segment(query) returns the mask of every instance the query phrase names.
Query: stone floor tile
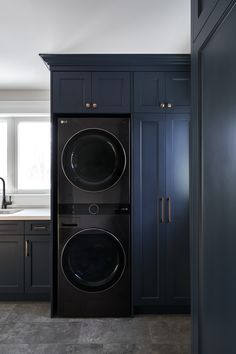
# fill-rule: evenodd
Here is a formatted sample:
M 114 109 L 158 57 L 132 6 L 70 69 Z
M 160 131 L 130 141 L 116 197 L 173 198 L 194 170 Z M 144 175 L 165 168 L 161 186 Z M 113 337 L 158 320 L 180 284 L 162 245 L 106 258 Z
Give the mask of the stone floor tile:
M 70 344 L 72 345 L 64 344 L 41 344 L 30 348 L 32 349 L 32 354 L 103 354 L 103 345 L 97 344 Z
M 151 343 L 151 338 L 149 332 L 148 323 L 144 319 L 134 318 L 112 319 L 83 320 L 80 335 L 79 341 L 87 343 L 130 343 L 130 344 L 137 343 Z
M 7 325 L 8 327 L 4 329 L 6 333 L 0 342 L 6 344 L 39 344 L 56 343 L 71 344 L 78 343 L 79 333 L 80 335 L 81 323 L 72 323 L 68 322 L 60 323 L 36 323 L 8 322 Z
M 7 320 L 9 316 L 15 308 L 16 306 L 16 304 L 12 302 L 0 302 L 0 322 L 3 322 Z
M 19 344 L 16 345 L 0 344 L 0 354 L 30 354 L 33 352 L 30 350 L 30 346 L 27 344 L 23 344 L 19 345 Z

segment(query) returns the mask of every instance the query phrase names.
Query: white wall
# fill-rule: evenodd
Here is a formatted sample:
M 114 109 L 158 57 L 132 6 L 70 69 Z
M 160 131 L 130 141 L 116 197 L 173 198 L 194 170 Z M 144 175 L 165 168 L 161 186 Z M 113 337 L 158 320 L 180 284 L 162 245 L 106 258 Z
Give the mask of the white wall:
M 49 98 L 50 100 L 50 95 L 48 90 L 0 90 L 0 115 L 2 114 L 9 115 L 22 113 L 23 114 L 34 114 L 38 113 L 49 114 L 50 110 L 50 105 Z
M 190 0 L 34 0 L 6 1 L 0 0 L 1 7 L 0 34 L 0 89 L 49 89 L 49 74 L 48 70 L 37 53 L 190 53 Z

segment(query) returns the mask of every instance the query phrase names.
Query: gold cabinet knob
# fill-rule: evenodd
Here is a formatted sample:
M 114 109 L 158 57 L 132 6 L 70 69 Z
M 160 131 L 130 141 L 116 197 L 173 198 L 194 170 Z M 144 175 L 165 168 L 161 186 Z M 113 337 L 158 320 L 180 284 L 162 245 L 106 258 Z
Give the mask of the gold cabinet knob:
M 90 103 L 86 103 L 85 106 L 87 108 L 91 108 L 91 104 Z
M 93 109 L 97 108 L 97 104 L 96 103 L 92 103 L 92 107 Z
M 165 103 L 161 102 L 163 103 L 160 103 L 160 108 L 163 108 L 161 109 L 165 108 L 166 104 L 165 106 Z
M 172 108 L 174 106 L 170 103 L 167 103 L 167 108 Z

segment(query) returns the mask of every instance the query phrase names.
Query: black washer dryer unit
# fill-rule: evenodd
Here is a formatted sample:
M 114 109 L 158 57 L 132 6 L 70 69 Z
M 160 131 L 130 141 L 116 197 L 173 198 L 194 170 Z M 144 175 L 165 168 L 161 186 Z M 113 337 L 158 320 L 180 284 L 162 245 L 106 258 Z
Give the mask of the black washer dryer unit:
M 130 316 L 131 312 L 130 257 L 130 119 L 126 117 L 86 117 L 77 118 L 67 117 L 58 119 L 58 244 L 57 250 L 58 268 L 57 291 L 57 316 L 80 317 Z
M 130 220 L 129 209 L 121 207 L 118 205 L 110 205 L 110 211 L 106 204 L 107 215 L 70 215 L 70 206 L 66 216 L 67 207 L 63 206 L 63 215 L 59 216 L 58 279 L 57 304 L 57 315 L 64 317 L 90 317 L 129 316 L 131 312 L 130 260 Z M 102 211 L 104 206 L 99 205 Z M 76 209 L 81 209 L 78 205 Z
M 88 117 L 86 118 L 58 118 L 58 186 L 59 192 L 58 194 L 59 204 L 117 203 L 129 204 L 130 200 L 130 160 L 130 118 L 108 117 L 109 118 L 94 117 Z

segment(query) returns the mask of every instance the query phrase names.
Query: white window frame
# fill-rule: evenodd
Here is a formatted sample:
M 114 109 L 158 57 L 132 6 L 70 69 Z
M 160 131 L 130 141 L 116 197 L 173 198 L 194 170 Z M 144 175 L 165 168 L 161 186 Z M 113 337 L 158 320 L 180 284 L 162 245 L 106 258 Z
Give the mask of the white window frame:
M 49 195 L 51 189 L 43 190 L 35 190 L 31 189 L 27 190 L 22 190 L 18 189 L 17 182 L 18 164 L 18 160 L 17 158 L 18 154 L 17 150 L 18 144 L 18 137 L 17 130 L 19 122 L 40 122 L 44 121 L 50 123 L 49 114 L 34 114 L 36 115 L 30 114 L 20 114 L 18 115 L 0 115 L 0 121 L 7 121 L 7 193 L 11 195 Z

